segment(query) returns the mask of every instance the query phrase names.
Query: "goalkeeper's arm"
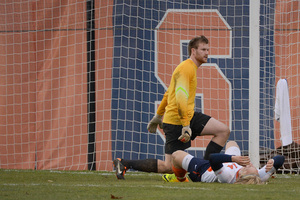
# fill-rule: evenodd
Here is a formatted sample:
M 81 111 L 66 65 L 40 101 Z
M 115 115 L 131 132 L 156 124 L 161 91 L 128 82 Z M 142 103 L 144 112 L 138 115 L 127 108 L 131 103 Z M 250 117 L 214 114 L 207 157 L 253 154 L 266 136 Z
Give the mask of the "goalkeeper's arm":
M 151 133 L 156 133 L 157 127 L 158 125 L 162 130 L 163 126 L 162 118 L 165 111 L 165 107 L 167 106 L 168 90 L 165 93 L 163 98 L 158 108 L 157 113 L 150 121 L 147 126 L 148 131 Z
M 158 124 L 161 129 L 163 125 L 162 119 L 162 116 L 157 114 L 151 119 L 152 120 L 148 123 L 147 128 L 150 133 L 156 133 L 157 128 Z

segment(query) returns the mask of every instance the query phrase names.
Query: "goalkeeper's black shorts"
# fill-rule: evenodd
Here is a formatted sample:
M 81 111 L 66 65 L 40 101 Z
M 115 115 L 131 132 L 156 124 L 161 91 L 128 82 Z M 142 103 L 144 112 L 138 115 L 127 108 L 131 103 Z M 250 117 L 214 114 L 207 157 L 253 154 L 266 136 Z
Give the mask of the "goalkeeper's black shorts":
M 190 127 L 192 131 L 192 134 L 190 142 L 184 143 L 178 140 L 178 139 L 181 135 L 182 127 L 182 125 L 175 125 L 164 123 L 163 126 L 163 130 L 166 136 L 165 151 L 166 154 L 171 154 L 176 151 L 179 150 L 184 150 L 190 147 L 191 146 L 191 140 L 194 140 L 197 136 L 200 136 L 203 129 L 211 117 L 200 112 L 195 112 L 193 117 L 190 122 Z

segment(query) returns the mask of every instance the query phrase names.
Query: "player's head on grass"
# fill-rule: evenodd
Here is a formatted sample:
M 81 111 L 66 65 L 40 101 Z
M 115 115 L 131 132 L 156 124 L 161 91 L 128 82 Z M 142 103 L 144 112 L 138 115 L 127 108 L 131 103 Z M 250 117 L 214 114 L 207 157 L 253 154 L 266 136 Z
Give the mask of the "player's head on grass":
M 245 167 L 241 168 L 239 172 L 238 173 L 237 182 L 236 180 L 235 184 L 263 184 L 263 183 L 260 178 L 258 172 L 258 170 L 254 167 L 252 163 L 251 163 Z
M 239 177 L 239 179 L 234 183 L 237 184 L 255 184 L 257 185 L 264 184 L 264 182 L 262 182 L 259 176 L 255 174 L 250 174 L 248 175 L 244 175 Z

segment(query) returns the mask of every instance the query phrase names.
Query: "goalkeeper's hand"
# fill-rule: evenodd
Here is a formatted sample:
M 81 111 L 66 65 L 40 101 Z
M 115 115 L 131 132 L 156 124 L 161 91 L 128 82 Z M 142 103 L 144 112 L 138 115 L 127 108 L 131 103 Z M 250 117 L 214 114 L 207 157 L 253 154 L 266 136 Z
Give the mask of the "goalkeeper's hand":
M 158 124 L 161 129 L 163 128 L 162 116 L 157 114 L 151 119 L 152 120 L 148 123 L 147 128 L 150 133 L 156 133 L 157 128 Z
M 182 133 L 180 137 L 177 139 L 184 143 L 188 143 L 186 142 L 190 141 L 191 134 L 192 132 L 189 125 L 188 126 L 184 126 L 182 129 Z

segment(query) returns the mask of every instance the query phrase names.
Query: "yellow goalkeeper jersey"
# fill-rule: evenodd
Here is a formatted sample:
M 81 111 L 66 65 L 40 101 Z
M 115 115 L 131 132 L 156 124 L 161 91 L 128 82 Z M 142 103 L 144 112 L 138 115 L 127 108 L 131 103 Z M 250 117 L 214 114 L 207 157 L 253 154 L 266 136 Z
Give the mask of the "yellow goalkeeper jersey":
M 190 124 L 190 120 L 191 120 L 194 114 L 195 99 L 197 84 L 197 66 L 191 59 L 187 59 L 179 64 L 174 71 L 172 75 L 171 81 L 169 87 L 165 93 L 161 103 L 156 113 L 164 116 L 163 122 L 169 124 L 186 126 Z

